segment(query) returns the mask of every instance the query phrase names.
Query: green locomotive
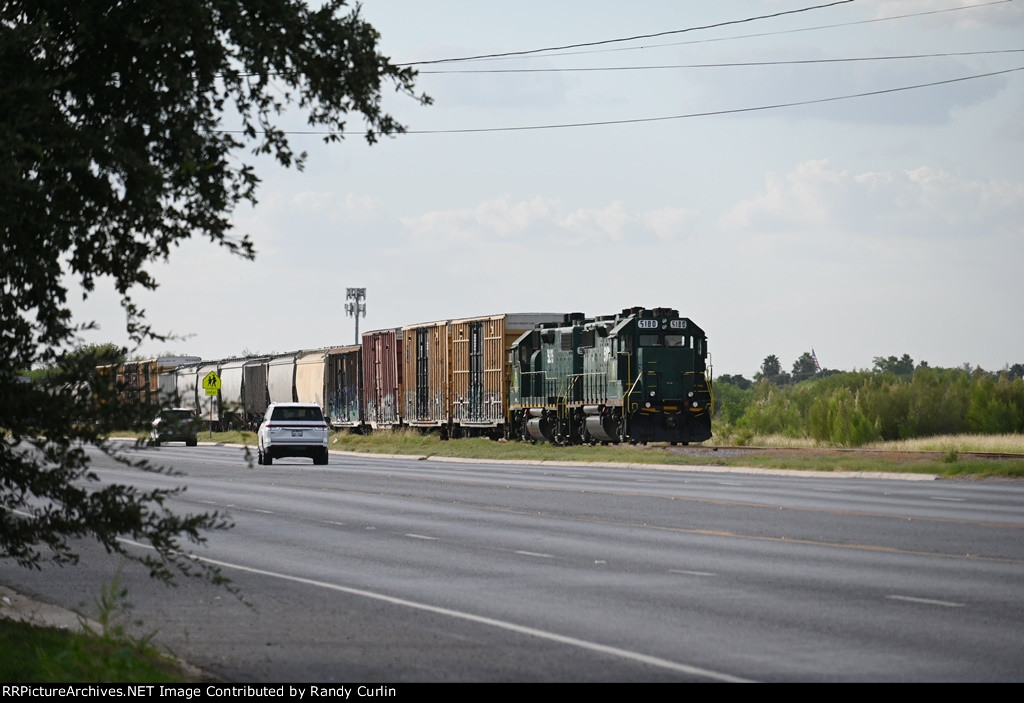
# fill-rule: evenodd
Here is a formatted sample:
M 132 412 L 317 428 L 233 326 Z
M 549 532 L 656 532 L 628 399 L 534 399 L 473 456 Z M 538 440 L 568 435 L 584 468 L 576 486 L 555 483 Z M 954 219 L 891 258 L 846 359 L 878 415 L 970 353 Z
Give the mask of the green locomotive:
M 682 445 L 711 438 L 712 388 L 706 373 L 707 346 L 705 333 L 690 320 L 679 316 L 677 310 L 632 308 L 616 315 L 588 318 L 578 313 L 568 314 L 562 324 L 546 324 L 525 332 L 514 341 L 510 354 L 509 436 L 529 441 L 546 441 L 558 444 L 637 442 L 666 442 Z

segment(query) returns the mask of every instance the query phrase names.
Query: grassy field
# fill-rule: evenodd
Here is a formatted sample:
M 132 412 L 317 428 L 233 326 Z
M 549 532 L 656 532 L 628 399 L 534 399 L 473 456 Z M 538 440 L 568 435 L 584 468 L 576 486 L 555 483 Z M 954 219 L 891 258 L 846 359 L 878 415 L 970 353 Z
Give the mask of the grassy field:
M 957 435 L 878 443 L 855 449 L 841 449 L 803 439 L 780 436 L 755 436 L 741 448 L 718 445 L 715 440 L 687 447 L 670 447 L 665 445 L 635 446 L 582 446 L 562 447 L 476 438 L 442 441 L 435 435 L 405 429 L 394 431 L 380 431 L 367 435 L 340 432 L 332 434 L 330 449 L 350 452 L 420 456 L 474 458 L 490 460 L 561 461 L 589 463 L 606 462 L 648 464 L 726 466 L 843 472 L 893 472 L 937 474 L 941 476 L 982 478 L 995 477 L 1024 478 L 1024 435 Z M 199 434 L 199 442 L 255 445 L 256 433 L 234 431 Z M 1017 455 L 1003 458 L 984 458 L 968 456 L 977 452 Z M 147 435 L 124 432 L 116 435 L 143 437 Z
M 411 430 L 397 430 L 361 435 L 344 432 L 332 434 L 330 449 L 350 452 L 415 456 L 475 458 L 488 460 L 559 461 L 590 463 L 610 462 L 640 464 L 727 466 L 842 472 L 894 472 L 935 474 L 946 477 L 986 478 L 991 477 L 1024 478 L 1024 435 L 979 436 L 965 435 L 925 438 L 895 443 L 881 443 L 857 449 L 843 449 L 825 446 L 810 441 L 777 436 L 759 436 L 742 448 L 718 446 L 714 441 L 686 447 L 671 447 L 664 445 L 636 446 L 578 446 L 568 447 L 500 441 L 478 438 L 443 441 L 436 436 Z M 200 442 L 255 445 L 255 434 L 251 432 L 203 432 L 199 437 Z M 983 458 L 968 456 L 972 452 L 989 452 L 1018 455 L 1006 458 Z

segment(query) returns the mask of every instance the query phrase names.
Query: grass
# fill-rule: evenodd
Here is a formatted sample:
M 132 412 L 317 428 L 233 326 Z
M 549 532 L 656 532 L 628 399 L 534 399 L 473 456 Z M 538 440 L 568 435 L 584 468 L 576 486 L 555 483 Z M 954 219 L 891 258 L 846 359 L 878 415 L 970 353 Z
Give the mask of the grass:
M 179 683 L 196 679 L 187 675 L 179 664 L 165 656 L 150 644 L 152 636 L 137 638 L 129 635 L 126 627 L 127 591 L 120 585 L 119 574 L 111 583 L 104 586 L 94 600 L 99 613 L 94 624 L 80 616 L 81 632 L 75 632 L 25 621 L 0 617 L 0 680 L 7 682 L 38 683 L 100 683 L 107 682 L 130 683 Z
M 743 445 L 748 451 L 730 452 L 714 440 L 685 448 L 671 448 L 664 445 L 636 446 L 580 446 L 564 447 L 474 438 L 443 441 L 435 434 L 423 434 L 415 430 L 403 429 L 394 431 L 379 431 L 366 435 L 338 432 L 331 435 L 330 449 L 353 452 L 418 456 L 474 458 L 488 460 L 607 462 L 646 464 L 733 466 L 816 471 L 927 473 L 947 477 L 995 477 L 1024 478 L 1024 435 L 958 435 L 879 443 L 852 450 L 834 448 L 810 440 L 777 435 L 744 437 Z M 255 445 L 255 432 L 227 432 L 200 432 L 199 441 Z M 995 459 L 970 457 L 970 452 L 990 452 L 1021 455 L 1017 457 Z M 132 433 L 118 433 L 118 436 L 136 436 Z
M 933 455 L 920 455 L 925 450 L 915 447 L 903 451 L 881 448 L 887 451 L 846 451 L 817 447 L 811 442 L 780 438 L 754 438 L 750 445 L 759 449 L 740 453 L 718 449 L 714 443 L 675 448 L 662 445 L 639 446 L 555 447 L 550 445 L 473 439 L 442 441 L 435 436 L 408 430 L 380 432 L 371 435 L 335 434 L 330 448 L 344 451 L 408 455 L 539 461 L 610 462 L 649 464 L 730 466 L 817 471 L 926 473 L 949 477 L 1009 477 L 1024 478 L 1024 443 L 1019 458 L 986 459 L 964 456 L 965 452 L 993 450 L 980 449 L 968 438 L 937 438 Z M 807 452 L 779 451 L 788 449 L 816 450 Z M 1011 435 L 1002 446 L 1013 446 Z
M 71 632 L 20 621 L 0 618 L 0 680 L 8 682 L 41 683 L 90 683 L 113 682 L 126 683 L 149 682 L 183 682 L 189 680 L 174 663 L 165 658 L 153 647 L 132 642 L 120 642 L 97 637 L 93 634 Z

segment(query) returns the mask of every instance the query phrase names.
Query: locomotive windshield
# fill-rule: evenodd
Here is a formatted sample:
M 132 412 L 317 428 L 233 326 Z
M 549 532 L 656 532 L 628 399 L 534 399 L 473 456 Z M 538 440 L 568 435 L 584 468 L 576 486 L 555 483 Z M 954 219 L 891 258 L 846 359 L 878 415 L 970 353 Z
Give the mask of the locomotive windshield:
M 642 334 L 638 336 L 638 342 L 641 347 L 687 347 L 687 342 L 685 335 L 675 334 Z

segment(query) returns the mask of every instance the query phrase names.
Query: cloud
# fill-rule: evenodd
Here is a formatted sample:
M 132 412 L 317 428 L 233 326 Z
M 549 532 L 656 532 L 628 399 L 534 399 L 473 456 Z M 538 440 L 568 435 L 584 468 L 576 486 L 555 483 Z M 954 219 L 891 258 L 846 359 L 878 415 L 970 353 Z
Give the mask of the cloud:
M 686 236 L 686 226 L 696 217 L 696 211 L 679 208 L 664 208 L 647 211 L 632 211 L 623 201 L 615 201 L 603 207 L 567 209 L 561 199 L 540 197 L 516 201 L 506 195 L 481 203 L 474 207 L 427 212 L 401 219 L 402 226 L 414 239 L 436 243 L 473 243 L 485 245 L 489 242 L 516 242 L 530 244 L 544 243 L 556 246 L 574 246 L 596 241 L 617 242 L 657 239 L 668 242 Z
M 992 235 L 1024 236 L 1024 182 L 1001 181 L 969 176 L 926 166 L 906 170 L 854 173 L 825 160 L 803 162 L 786 175 L 768 174 L 763 192 L 738 203 L 720 217 L 719 224 L 723 230 L 732 232 L 795 233 L 834 232 L 856 237 L 945 238 L 962 238 Z
M 417 216 L 401 218 L 401 223 L 407 233 L 415 238 L 449 242 L 456 241 L 466 242 L 488 240 L 504 240 L 528 235 L 545 223 L 550 222 L 558 206 L 558 200 L 537 197 L 524 201 L 514 202 L 506 195 L 482 203 L 473 208 L 461 208 L 424 212 Z

